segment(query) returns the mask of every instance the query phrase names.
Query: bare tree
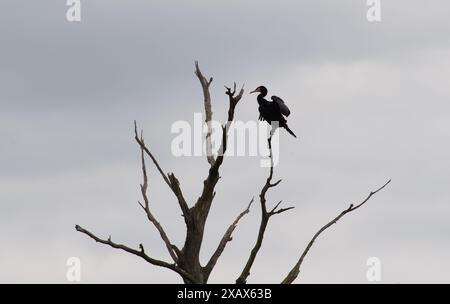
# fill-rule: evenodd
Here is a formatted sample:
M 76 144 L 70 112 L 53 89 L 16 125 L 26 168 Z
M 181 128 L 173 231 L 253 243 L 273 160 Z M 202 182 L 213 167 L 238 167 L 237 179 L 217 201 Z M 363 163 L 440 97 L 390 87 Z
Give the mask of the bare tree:
M 244 93 L 243 86 L 238 93 L 235 82 L 232 88 L 226 87 L 226 93 L 229 103 L 227 120 L 222 127 L 221 145 L 216 157 L 213 156 L 211 139 L 212 129 L 211 124 L 213 115 L 210 88 L 213 79 L 204 77 L 196 61 L 195 66 L 195 74 L 198 78 L 203 90 L 205 114 L 205 122 L 207 126 L 206 143 L 207 161 L 209 165 L 209 169 L 203 184 L 202 192 L 196 202 L 190 207 L 183 194 L 180 183 L 174 173 L 166 174 L 144 141 L 143 132 L 139 134 L 136 122 L 134 128 L 135 139 L 140 149 L 143 181 L 140 186 L 142 198 L 142 202 L 138 202 L 150 223 L 156 228 L 170 256 L 172 261 L 168 262 L 150 257 L 141 243 L 137 249 L 113 242 L 111 238 L 103 239 L 78 225 L 75 226 L 76 230 L 86 235 L 95 241 L 140 257 L 150 264 L 168 269 L 177 273 L 188 284 L 206 284 L 211 274 L 227 245 L 232 239 L 232 235 L 240 220 L 249 212 L 254 200 L 252 199 L 246 208 L 238 216 L 225 232 L 218 245 L 205 266 L 200 263 L 200 253 L 203 242 L 205 225 L 216 194 L 215 188 L 220 178 L 220 169 L 223 163 L 227 145 L 229 128 L 234 120 L 235 110 Z M 174 195 L 182 212 L 186 228 L 186 235 L 183 247 L 181 249 L 172 242 L 163 227 L 152 212 L 147 194 L 148 184 L 146 158 L 150 158 L 162 178 Z M 244 267 L 235 283 L 242 284 L 246 283 L 255 260 L 262 246 L 264 235 L 271 217 L 293 209 L 293 207 L 280 208 L 281 201 L 268 211 L 266 196 L 269 189 L 273 188 L 280 184 L 281 180 L 273 182 L 274 168 L 272 148 L 272 139 L 270 135 L 268 142 L 271 163 L 268 176 L 259 196 L 261 211 L 261 222 L 256 242 Z M 356 206 L 352 204 L 329 223 L 319 230 L 310 242 L 293 268 L 282 282 L 284 284 L 290 284 L 298 277 L 303 260 L 319 235 L 347 214 L 363 206 L 374 195 L 386 187 L 390 180 L 385 185 L 373 192 L 363 201 Z

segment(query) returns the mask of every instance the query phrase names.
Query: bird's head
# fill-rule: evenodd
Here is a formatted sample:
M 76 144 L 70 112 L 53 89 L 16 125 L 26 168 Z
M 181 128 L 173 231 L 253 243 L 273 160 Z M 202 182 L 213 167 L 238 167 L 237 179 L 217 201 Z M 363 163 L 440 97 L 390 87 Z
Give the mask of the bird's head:
M 255 91 L 250 92 L 250 94 L 256 93 L 260 93 L 261 95 L 266 96 L 268 92 L 267 88 L 264 86 L 259 86 L 259 87 L 254 90 Z

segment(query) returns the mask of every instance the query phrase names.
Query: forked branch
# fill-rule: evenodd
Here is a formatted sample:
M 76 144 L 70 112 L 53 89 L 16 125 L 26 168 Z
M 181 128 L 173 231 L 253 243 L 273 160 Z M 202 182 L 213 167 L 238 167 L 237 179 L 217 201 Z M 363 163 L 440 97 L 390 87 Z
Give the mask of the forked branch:
M 246 284 L 248 276 L 250 275 L 250 271 L 253 265 L 257 255 L 261 248 L 263 241 L 266 229 L 268 225 L 270 218 L 274 215 L 280 214 L 284 212 L 288 211 L 294 208 L 294 207 L 283 208 L 279 209 L 280 204 L 281 205 L 282 201 L 279 202 L 271 211 L 267 211 L 266 195 L 269 189 L 275 187 L 280 184 L 281 179 L 274 183 L 272 183 L 274 167 L 272 145 L 272 134 L 268 139 L 269 154 L 270 160 L 270 168 L 269 175 L 264 186 L 263 187 L 260 194 L 261 216 L 261 221 L 256 243 L 251 251 L 250 255 L 245 266 L 240 275 L 236 281 L 237 284 Z
M 143 138 L 138 136 L 137 124 L 135 120 L 134 125 L 135 140 L 139 145 L 142 151 L 150 157 L 157 169 L 163 179 L 172 191 L 176 197 L 186 223 L 190 220 L 190 214 L 188 205 L 185 199 L 181 190 L 180 185 L 178 180 L 173 173 L 166 175 L 162 169 L 158 162 L 151 152 L 146 146 L 144 142 Z
M 234 82 L 233 90 L 225 85 L 226 90 L 226 94 L 229 98 L 229 107 L 227 121 L 222 127 L 222 142 L 218 154 L 217 158 L 214 164 L 211 168 L 213 172 L 217 172 L 223 162 L 224 156 L 227 150 L 228 132 L 232 123 L 234 120 L 235 110 L 237 105 L 242 98 L 244 91 L 244 87 L 243 85 L 238 94 L 236 90 L 237 85 Z
M 204 181 L 204 185 L 202 193 L 197 202 L 194 208 L 195 212 L 199 212 L 201 221 L 199 222 L 204 223 L 209 212 L 214 195 L 214 190 L 219 178 L 219 170 L 223 162 L 225 153 L 227 148 L 228 134 L 229 129 L 234 119 L 235 111 L 237 105 L 242 98 L 244 91 L 244 85 L 236 95 L 236 83 L 234 83 L 234 91 L 227 87 L 226 88 L 226 94 L 229 98 L 228 120 L 222 127 L 222 140 L 220 149 L 219 149 L 217 157 L 209 170 L 207 178 Z
M 161 237 L 164 242 L 169 253 L 174 262 L 177 263 L 178 261 L 178 256 L 180 252 L 176 246 L 171 243 L 165 231 L 162 226 L 151 212 L 149 204 L 149 200 L 147 195 L 148 183 L 148 178 L 145 160 L 144 154 L 144 150 L 141 145 L 141 161 L 143 178 L 143 182 L 140 186 L 141 192 L 144 202 L 144 204 L 138 202 L 145 212 L 149 221 L 153 224 L 158 231 Z M 140 139 L 143 144 L 145 142 L 141 131 L 141 135 Z

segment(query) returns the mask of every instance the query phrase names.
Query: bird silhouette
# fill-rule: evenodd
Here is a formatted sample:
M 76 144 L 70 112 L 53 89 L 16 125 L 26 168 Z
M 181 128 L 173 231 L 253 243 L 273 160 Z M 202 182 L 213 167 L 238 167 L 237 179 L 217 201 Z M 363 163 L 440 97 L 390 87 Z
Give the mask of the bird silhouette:
M 285 129 L 290 134 L 296 138 L 296 136 L 293 131 L 288 128 L 286 117 L 290 116 L 290 111 L 282 99 L 276 96 L 272 96 L 270 102 L 264 98 L 267 96 L 268 92 L 267 88 L 263 86 L 260 86 L 249 94 L 258 93 L 257 99 L 259 106 L 259 114 L 260 112 L 259 120 L 263 121 L 264 120 L 272 126 L 272 122 L 278 122 L 279 126 Z

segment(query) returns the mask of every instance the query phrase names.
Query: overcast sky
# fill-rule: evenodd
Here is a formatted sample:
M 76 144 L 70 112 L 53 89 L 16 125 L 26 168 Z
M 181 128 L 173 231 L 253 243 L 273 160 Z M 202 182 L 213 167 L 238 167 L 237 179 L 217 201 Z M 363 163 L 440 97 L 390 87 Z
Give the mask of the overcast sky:
M 382 0 L 382 23 L 368 23 L 365 0 L 260 1 L 82 0 L 82 23 L 67 23 L 65 1 L 1 0 L 0 5 L 0 283 L 21 282 L 66 283 L 66 261 L 70 256 L 82 259 L 82 283 L 181 283 L 178 275 L 152 266 L 131 255 L 97 244 L 74 230 L 75 224 L 134 247 L 142 242 L 154 258 L 169 259 L 158 235 L 138 206 L 140 177 L 139 150 L 133 140 L 133 119 L 145 130 L 146 141 L 166 171 L 176 173 L 191 205 L 199 195 L 208 168 L 204 157 L 174 157 L 171 153 L 171 125 L 177 120 L 193 121 L 194 113 L 202 110 L 202 90 L 193 73 L 195 60 L 199 60 L 204 74 L 214 77 L 212 89 L 215 120 L 226 118 L 226 102 L 223 84 L 245 83 L 247 92 L 263 84 L 287 102 L 292 112 L 288 124 L 300 138 L 294 139 L 285 132 L 280 133 L 280 163 L 274 174 L 284 182 L 269 195 L 270 204 L 283 200 L 297 209 L 272 219 L 249 283 L 279 283 L 297 260 L 310 238 L 318 229 L 350 204 L 358 202 L 392 177 L 392 184 L 367 204 L 321 236 L 305 261 L 298 283 L 366 283 L 367 258 L 378 257 L 382 264 L 382 283 L 450 282 L 450 204 L 450 102 L 450 26 L 450 2 L 442 0 Z M 207 228 L 201 260 L 206 261 L 227 227 L 261 189 L 268 170 L 259 167 L 259 157 L 226 158 Z M 211 277 L 211 282 L 235 282 L 256 239 L 260 213 L 255 203 L 250 215 L 243 219 Z M 173 240 L 181 247 L 184 239 L 183 221 L 173 196 L 150 165 L 151 206 Z M 236 112 L 237 120 L 248 121 L 258 119 L 256 96 L 245 95 Z

